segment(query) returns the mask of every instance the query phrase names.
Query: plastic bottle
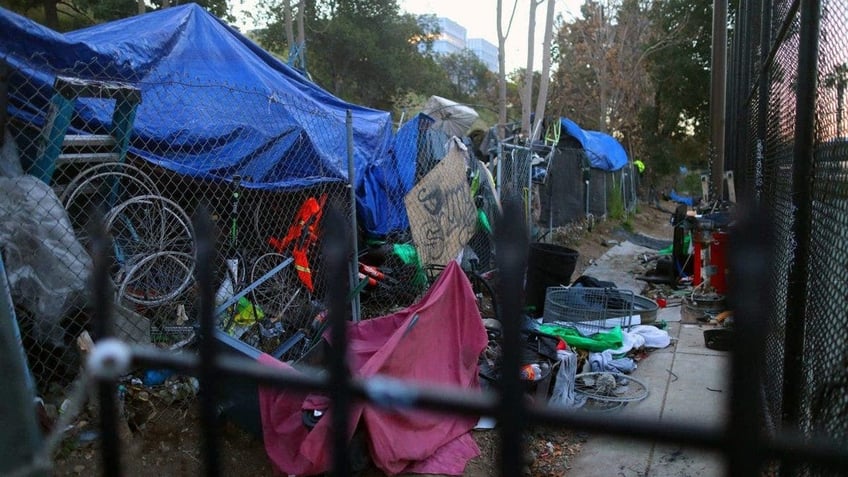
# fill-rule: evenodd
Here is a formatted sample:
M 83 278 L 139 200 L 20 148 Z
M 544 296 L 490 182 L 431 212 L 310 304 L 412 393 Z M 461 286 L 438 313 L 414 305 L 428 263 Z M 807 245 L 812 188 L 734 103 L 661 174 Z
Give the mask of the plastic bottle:
M 535 381 L 541 379 L 542 370 L 539 364 L 535 363 L 531 363 L 523 366 L 520 371 L 522 380 Z
M 144 386 L 155 386 L 163 384 L 168 378 L 174 374 L 173 370 L 161 369 L 155 369 L 153 370 L 147 370 L 144 375 L 143 382 Z

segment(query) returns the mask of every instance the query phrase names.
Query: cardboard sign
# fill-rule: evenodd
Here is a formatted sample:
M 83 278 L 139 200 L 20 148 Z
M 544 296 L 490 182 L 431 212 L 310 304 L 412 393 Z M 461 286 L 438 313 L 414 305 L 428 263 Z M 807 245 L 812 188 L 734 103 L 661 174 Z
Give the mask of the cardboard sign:
M 466 178 L 465 147 L 454 138 L 451 141 L 447 155 L 425 176 L 410 191 L 404 199 L 414 242 L 422 264 L 444 265 L 456 257 L 475 232 L 477 215 Z

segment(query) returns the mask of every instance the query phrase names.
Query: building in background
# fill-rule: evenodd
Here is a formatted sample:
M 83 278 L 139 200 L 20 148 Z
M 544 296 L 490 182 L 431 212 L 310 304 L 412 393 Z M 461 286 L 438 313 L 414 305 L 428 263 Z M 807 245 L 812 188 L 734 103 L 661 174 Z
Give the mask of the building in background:
M 441 33 L 439 38 L 433 44 L 433 53 L 446 55 L 458 53 L 465 49 L 470 49 L 487 67 L 491 72 L 498 72 L 498 51 L 497 47 L 485 39 L 479 38 L 467 39 L 467 29 L 451 19 L 444 17 L 438 17 L 437 19 Z
M 473 38 L 467 40 L 466 45 L 487 67 L 491 72 L 498 72 L 498 47 L 483 38 Z
M 438 17 L 438 22 L 441 33 L 440 38 L 433 43 L 433 52 L 447 55 L 461 52 L 466 46 L 466 29 L 457 23 L 445 17 Z

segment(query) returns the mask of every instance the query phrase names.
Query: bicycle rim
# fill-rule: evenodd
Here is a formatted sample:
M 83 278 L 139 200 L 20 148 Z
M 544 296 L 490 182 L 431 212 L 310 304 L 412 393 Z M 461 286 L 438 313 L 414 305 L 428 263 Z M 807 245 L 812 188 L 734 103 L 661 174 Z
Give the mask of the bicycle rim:
M 602 402 L 619 403 L 636 402 L 645 399 L 648 395 L 648 388 L 645 383 L 633 377 L 619 373 L 605 372 L 588 372 L 575 375 L 575 391 L 591 399 Z

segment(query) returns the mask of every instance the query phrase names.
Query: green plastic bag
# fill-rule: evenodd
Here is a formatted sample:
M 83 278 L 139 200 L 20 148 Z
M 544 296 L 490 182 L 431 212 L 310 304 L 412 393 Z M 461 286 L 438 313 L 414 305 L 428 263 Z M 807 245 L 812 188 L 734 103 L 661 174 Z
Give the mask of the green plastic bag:
M 567 343 L 569 347 L 588 350 L 594 352 L 598 352 L 610 349 L 617 349 L 622 347 L 623 343 L 623 337 L 621 328 L 617 326 L 609 332 L 601 332 L 588 336 L 581 335 L 576 329 L 568 327 L 552 324 L 542 324 L 539 329 L 540 332 L 558 337 Z

